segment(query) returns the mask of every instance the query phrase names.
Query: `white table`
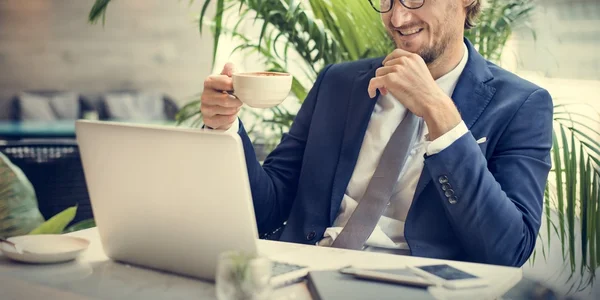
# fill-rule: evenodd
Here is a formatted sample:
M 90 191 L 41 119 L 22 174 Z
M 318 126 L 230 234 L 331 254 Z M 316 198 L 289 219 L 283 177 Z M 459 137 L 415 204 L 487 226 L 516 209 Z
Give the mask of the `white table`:
M 35 265 L 16 263 L 0 255 L 0 300 L 24 299 L 61 299 L 65 300 L 86 299 L 216 299 L 213 283 L 136 267 L 114 262 L 107 258 L 102 249 L 96 228 L 72 233 L 72 235 L 85 238 L 91 241 L 90 246 L 83 255 L 73 262 L 51 265 Z M 260 240 L 258 249 L 272 259 L 306 265 L 315 269 L 334 269 L 349 265 L 372 268 L 401 268 L 408 265 L 430 264 L 444 262 L 487 279 L 492 284 L 485 288 L 457 291 L 451 291 L 441 288 L 431 288 L 430 292 L 439 299 L 489 299 L 498 298 L 515 285 L 522 277 L 521 269 L 497 266 L 431 259 L 321 247 Z M 273 299 L 312 299 L 304 282 L 276 290 Z

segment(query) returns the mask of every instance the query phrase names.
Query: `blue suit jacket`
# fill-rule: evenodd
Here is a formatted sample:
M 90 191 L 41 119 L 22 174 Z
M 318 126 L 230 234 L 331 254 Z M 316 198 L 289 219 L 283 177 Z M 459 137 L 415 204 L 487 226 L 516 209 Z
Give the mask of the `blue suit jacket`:
M 452 96 L 469 132 L 440 153 L 425 157 L 424 166 L 405 224 L 405 236 L 413 255 L 418 256 L 505 265 L 520 266 L 528 259 L 534 248 L 541 220 L 544 189 L 550 168 L 550 151 L 552 144 L 552 100 L 547 91 L 512 74 L 487 61 L 466 41 L 470 57 Z M 328 66 L 321 72 L 298 113 L 289 131 L 261 166 L 257 160 L 251 143 L 242 125 L 239 132 L 243 142 L 258 227 L 260 232 L 270 232 L 288 221 L 279 239 L 290 242 L 314 244 L 321 239 L 326 228 L 331 226 L 338 213 L 342 199 L 354 169 L 371 114 L 376 101 L 368 96 L 367 87 L 377 68 L 381 66 L 382 58 L 378 58 Z M 441 185 L 446 180 L 454 190 L 455 202 L 445 195 Z M 479 144 L 475 140 L 486 136 L 487 142 Z

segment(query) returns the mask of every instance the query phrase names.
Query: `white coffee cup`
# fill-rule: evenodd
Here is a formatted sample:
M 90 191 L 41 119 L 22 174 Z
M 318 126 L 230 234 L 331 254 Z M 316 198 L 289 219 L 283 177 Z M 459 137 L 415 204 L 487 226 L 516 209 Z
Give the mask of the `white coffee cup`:
M 258 108 L 267 108 L 277 106 L 286 99 L 290 92 L 292 84 L 292 77 L 290 73 L 268 72 L 253 72 L 249 73 L 236 73 L 232 75 L 233 83 L 233 94 L 244 103 L 251 107 Z

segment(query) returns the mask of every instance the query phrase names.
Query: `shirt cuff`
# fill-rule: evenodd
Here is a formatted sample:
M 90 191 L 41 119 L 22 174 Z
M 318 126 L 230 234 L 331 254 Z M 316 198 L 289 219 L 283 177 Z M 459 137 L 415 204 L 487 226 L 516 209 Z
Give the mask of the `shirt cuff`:
M 452 129 L 436 139 L 430 142 L 426 150 L 426 154 L 429 156 L 436 154 L 442 151 L 451 145 L 469 131 L 463 120 L 459 124 Z
M 224 130 L 218 130 L 226 133 L 230 133 L 237 134 L 239 130 L 240 125 L 239 122 L 239 118 L 236 118 L 234 122 L 232 124 L 229 129 L 222 131 Z M 204 125 L 203 124 L 202 128 L 208 130 L 216 130 Z

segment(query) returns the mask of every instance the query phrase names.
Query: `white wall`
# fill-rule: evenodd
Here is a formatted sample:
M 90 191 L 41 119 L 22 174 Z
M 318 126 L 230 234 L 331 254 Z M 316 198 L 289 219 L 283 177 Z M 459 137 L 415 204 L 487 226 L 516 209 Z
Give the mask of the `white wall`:
M 109 5 L 104 29 L 101 24 L 91 25 L 86 21 L 94 0 L 0 0 L 0 100 L 24 89 L 63 89 L 96 92 L 127 88 L 160 90 L 182 100 L 202 90 L 203 77 L 209 74 L 212 57 L 212 38 L 209 30 L 200 38 L 194 16 L 200 12 L 204 0 L 197 0 L 190 6 L 188 1 L 142 0 L 113 0 Z
M 537 83 L 550 91 L 556 103 L 565 102 L 587 103 L 600 112 L 600 0 L 573 0 L 567 1 L 551 0 L 537 1 L 534 16 L 529 22 L 535 34 L 535 39 L 530 29 L 522 27 L 515 31 L 504 52 L 502 66 L 517 73 L 525 78 Z

